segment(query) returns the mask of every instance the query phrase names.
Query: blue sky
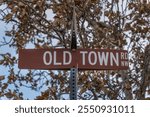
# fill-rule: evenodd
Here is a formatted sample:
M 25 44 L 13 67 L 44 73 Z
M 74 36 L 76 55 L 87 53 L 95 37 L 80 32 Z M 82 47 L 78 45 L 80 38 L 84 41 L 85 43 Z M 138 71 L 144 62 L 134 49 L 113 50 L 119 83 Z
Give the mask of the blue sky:
M 24 96 L 25 99 L 30 98 L 28 99 L 33 99 L 33 97 L 37 97 L 35 96 L 39 95 L 40 92 L 34 91 L 30 89 L 25 87 L 21 87 L 20 90 L 21 91 L 23 92 Z M 0 28 L 1 26 L 0 31 L 0 41 L 4 40 L 2 39 L 4 38 L 9 39 L 9 37 L 5 36 L 5 31 L 11 28 L 11 27 L 10 23 L 9 25 L 4 22 L 0 21 Z M 16 56 L 17 59 L 18 57 L 18 56 L 15 51 L 15 49 L 11 48 L 7 45 L 5 46 L 0 47 L 0 54 L 11 53 L 12 56 Z M 5 77 L 7 81 L 7 77 L 9 73 L 8 68 L 4 66 L 0 66 L 0 74 L 1 76 L 5 76 Z M 18 65 L 17 63 L 14 67 L 17 72 L 18 69 Z M 22 70 L 22 73 L 26 73 L 26 70 Z M 12 87 L 14 86 L 9 86 L 10 89 L 14 88 Z M 0 98 L 2 99 L 6 99 L 5 96 L 4 98 Z M 1 45 L 1 41 L 0 43 Z
M 2 21 L 0 21 L 0 45 L 1 45 L 1 41 L 3 41 L 3 37 L 4 38 L 9 41 L 10 37 L 6 36 L 5 33 L 6 30 L 10 30 L 12 26 L 12 24 L 10 23 L 8 24 Z M 19 90 L 23 91 L 24 95 L 25 93 L 24 97 L 26 98 L 33 99 L 33 97 L 34 97 L 38 95 L 39 95 L 40 92 L 37 92 L 27 88 L 23 87 Z M 18 54 L 17 56 L 15 49 L 11 48 L 7 45 L 4 46 L 0 46 L 0 54 L 11 53 L 12 56 L 16 56 L 16 58 L 18 58 Z M 6 79 L 9 73 L 8 68 L 0 65 L 0 76 L 5 76 Z M 53 10 L 48 9 L 47 11 L 46 9 L 47 19 L 49 20 L 53 20 L 54 15 L 52 11 Z M 18 65 L 15 65 L 15 70 L 18 70 Z M 26 73 L 26 70 L 22 70 L 21 69 L 22 73 Z M 26 46 L 29 48 L 34 48 L 32 47 L 31 46 L 31 45 Z M 1 9 L 5 6 L 1 6 L 0 9 Z M 12 88 L 14 87 L 10 87 L 8 88 Z M 0 17 L 1 19 L 1 15 Z M 5 99 L 4 97 L 3 99 Z

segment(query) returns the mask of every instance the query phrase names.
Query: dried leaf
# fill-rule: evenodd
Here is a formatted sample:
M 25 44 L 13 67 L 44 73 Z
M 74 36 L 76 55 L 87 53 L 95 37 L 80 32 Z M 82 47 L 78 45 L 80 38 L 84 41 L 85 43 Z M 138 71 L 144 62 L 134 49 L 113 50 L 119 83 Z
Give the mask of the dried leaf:
M 81 96 L 87 89 L 86 87 L 82 87 L 80 91 Z
M 6 97 L 10 99 L 11 98 L 14 96 L 10 93 L 12 92 L 9 92 L 5 94 Z
M 10 13 L 8 14 L 3 18 L 7 21 L 8 21 L 12 19 L 13 14 L 12 13 Z
M 8 84 L 6 83 L 4 83 L 2 89 L 3 90 L 5 90 L 8 86 Z
M 22 2 L 19 2 L 18 5 L 20 7 L 24 7 L 26 5 Z
M 5 76 L 0 76 L 0 80 L 4 80 L 5 78 Z

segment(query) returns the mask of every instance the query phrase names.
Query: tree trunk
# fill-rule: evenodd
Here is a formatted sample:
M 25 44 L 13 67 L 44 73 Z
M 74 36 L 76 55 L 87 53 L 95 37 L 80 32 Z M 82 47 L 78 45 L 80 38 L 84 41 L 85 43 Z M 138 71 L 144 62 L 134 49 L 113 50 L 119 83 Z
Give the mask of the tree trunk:
M 132 100 L 133 99 L 132 95 L 132 91 L 131 84 L 130 84 L 128 75 L 127 71 L 123 70 L 125 71 L 121 71 L 122 78 L 124 83 L 123 82 L 124 87 L 123 85 L 124 88 L 125 98 L 125 100 Z
M 148 45 L 147 45 L 145 49 L 144 60 L 143 75 L 142 73 L 143 78 L 142 82 L 143 81 L 141 85 L 141 97 L 140 95 L 139 99 L 145 99 L 145 95 L 147 88 L 150 88 L 150 44 Z

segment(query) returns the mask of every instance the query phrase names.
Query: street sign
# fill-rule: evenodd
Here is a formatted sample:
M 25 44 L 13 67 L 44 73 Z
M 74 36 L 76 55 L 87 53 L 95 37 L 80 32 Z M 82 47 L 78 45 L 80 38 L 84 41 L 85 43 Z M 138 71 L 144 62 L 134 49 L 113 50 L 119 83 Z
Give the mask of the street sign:
M 19 68 L 26 69 L 43 69 L 48 70 L 46 69 L 53 70 L 70 70 L 70 68 L 74 68 L 75 67 L 79 69 L 80 70 L 124 70 L 128 69 L 128 55 L 127 51 L 123 50 L 119 50 L 101 49 L 78 49 L 73 51 L 69 49 L 23 49 L 19 50 Z

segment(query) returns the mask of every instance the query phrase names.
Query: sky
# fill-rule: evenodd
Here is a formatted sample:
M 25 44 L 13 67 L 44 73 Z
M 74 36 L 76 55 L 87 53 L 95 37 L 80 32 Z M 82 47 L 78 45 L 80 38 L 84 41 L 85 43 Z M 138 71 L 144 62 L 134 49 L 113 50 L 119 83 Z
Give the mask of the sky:
M 9 38 L 5 36 L 5 30 L 9 29 L 10 27 L 10 26 L 1 21 L 0 22 L 0 41 L 4 40 L 2 39 L 4 38 L 9 39 Z M 1 46 L 0 49 L 0 54 L 11 53 L 13 54 L 11 55 L 15 55 L 15 51 L 11 48 L 8 46 Z M 7 69 L 6 71 L 5 69 L 7 68 L 3 67 L 0 67 L 0 74 L 6 74 Z M 1 41 L 0 43 L 1 45 Z
M 4 37 L 7 41 L 8 40 L 10 39 L 10 37 L 6 36 L 5 33 L 6 30 L 10 30 L 12 26 L 11 23 L 8 24 L 0 20 L 0 43 L 1 45 L 1 41 L 3 40 Z M 19 89 L 24 92 L 25 95 L 24 96 L 27 100 L 27 98 L 30 99 L 34 99 L 32 98 L 38 95 L 39 95 L 40 92 L 34 91 L 30 89 L 23 87 L 24 88 Z M 0 46 L 0 54 L 11 53 L 12 56 L 16 56 L 16 58 L 18 58 L 18 54 L 16 54 L 15 49 L 11 48 L 7 45 L 3 46 Z M 0 76 L 4 76 L 7 77 L 9 73 L 8 72 L 8 68 L 0 65 Z M 49 10 L 46 10 L 47 18 L 49 20 L 53 20 L 54 15 L 51 9 L 47 9 Z M 15 69 L 17 70 L 19 69 L 17 64 L 16 66 L 15 64 Z M 30 45 L 28 45 L 27 48 L 34 48 Z M 21 69 L 22 73 L 26 73 L 26 70 L 22 70 Z M 6 99 L 5 96 L 4 98 L 0 98 L 2 99 Z M 1 9 L 4 7 L 2 6 L 0 8 Z M 10 87 L 8 88 L 12 88 L 14 87 Z M 0 17 L 1 19 L 1 15 Z

